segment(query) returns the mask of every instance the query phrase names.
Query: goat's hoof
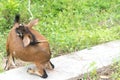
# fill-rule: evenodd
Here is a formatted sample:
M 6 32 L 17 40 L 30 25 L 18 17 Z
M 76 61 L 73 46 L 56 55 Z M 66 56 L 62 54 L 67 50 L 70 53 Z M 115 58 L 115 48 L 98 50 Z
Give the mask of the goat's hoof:
M 53 70 L 55 67 L 50 61 L 50 66 L 51 64 Z
M 44 73 L 41 77 L 43 78 L 47 78 L 48 76 L 45 70 L 44 69 Z
M 5 67 L 4 70 L 7 71 L 11 69 L 13 69 L 17 67 L 15 66 L 11 66 L 9 67 Z
M 10 69 L 9 68 L 5 66 L 4 70 L 6 71 Z
M 4 68 L 5 71 L 9 70 L 8 64 L 8 60 L 6 60 L 6 64 Z

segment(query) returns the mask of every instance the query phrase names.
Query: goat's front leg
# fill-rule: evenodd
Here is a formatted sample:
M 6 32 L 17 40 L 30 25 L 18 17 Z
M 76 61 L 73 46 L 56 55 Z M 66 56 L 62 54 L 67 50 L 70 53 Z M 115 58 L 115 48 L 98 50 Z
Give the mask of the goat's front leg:
M 48 76 L 44 68 L 44 65 L 39 64 L 41 63 L 36 63 L 37 69 L 34 69 L 28 68 L 27 72 L 31 74 L 34 74 L 39 76 L 43 78 L 47 78 Z
M 4 69 L 5 70 L 9 70 L 11 67 L 14 68 L 16 67 L 14 60 L 14 57 L 10 54 L 10 56 L 9 54 L 6 61 L 6 65 Z

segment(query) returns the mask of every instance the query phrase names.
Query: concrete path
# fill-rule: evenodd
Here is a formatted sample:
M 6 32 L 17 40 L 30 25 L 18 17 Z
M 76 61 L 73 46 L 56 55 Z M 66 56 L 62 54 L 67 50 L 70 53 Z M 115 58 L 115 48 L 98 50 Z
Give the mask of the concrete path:
M 47 70 L 48 76 L 48 78 L 46 79 L 42 79 L 41 77 L 33 75 L 31 75 L 26 72 L 28 67 L 34 67 L 34 65 L 30 65 L 25 67 L 22 67 L 11 70 L 5 72 L 0 74 L 0 80 L 77 80 L 80 75 L 90 71 L 91 71 L 93 67 L 94 68 L 96 67 L 98 69 L 111 64 L 114 61 L 112 60 L 117 60 L 120 55 L 120 41 L 114 41 L 110 42 L 103 44 L 95 46 L 88 50 L 89 49 L 86 49 L 76 52 L 66 55 L 54 58 L 51 60 L 55 66 L 55 69 L 50 71 L 51 70 Z M 96 65 L 92 66 L 90 66 L 94 63 Z

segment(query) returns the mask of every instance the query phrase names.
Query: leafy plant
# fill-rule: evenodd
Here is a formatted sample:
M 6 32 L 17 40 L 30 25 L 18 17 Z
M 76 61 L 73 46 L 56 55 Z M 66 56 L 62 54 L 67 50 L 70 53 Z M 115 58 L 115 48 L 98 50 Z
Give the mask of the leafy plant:
M 18 1 L 14 0 L 6 0 L 8 1 L 2 0 L 1 3 L 0 7 L 1 7 L 0 11 L 2 15 L 0 18 L 1 18 L 2 21 L 3 19 L 3 24 L 0 24 L 3 26 L 4 24 L 4 27 L 0 27 L 3 29 L 0 29 L 1 31 L 4 30 L 12 28 L 11 27 L 12 22 L 13 24 L 13 19 L 14 15 L 18 13 L 19 11 L 19 5 Z M 6 5 L 6 3 L 7 3 L 7 4 Z

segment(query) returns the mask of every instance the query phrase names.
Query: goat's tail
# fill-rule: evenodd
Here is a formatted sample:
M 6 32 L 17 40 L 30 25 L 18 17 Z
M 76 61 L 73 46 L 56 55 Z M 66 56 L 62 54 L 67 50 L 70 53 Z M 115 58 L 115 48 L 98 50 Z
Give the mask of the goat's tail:
M 15 17 L 14 23 L 15 21 L 15 23 L 19 23 L 20 21 L 20 14 L 16 14 Z

